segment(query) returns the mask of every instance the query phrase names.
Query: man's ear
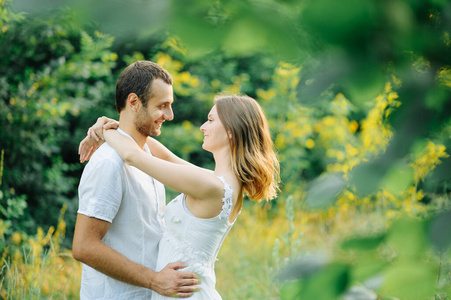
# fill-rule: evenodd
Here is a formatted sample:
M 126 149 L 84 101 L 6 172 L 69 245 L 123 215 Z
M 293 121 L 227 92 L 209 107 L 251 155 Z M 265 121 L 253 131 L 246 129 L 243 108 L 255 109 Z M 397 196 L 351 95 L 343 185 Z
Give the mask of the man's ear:
M 137 112 L 142 104 L 140 98 L 134 93 L 130 93 L 127 98 L 127 104 L 133 112 Z

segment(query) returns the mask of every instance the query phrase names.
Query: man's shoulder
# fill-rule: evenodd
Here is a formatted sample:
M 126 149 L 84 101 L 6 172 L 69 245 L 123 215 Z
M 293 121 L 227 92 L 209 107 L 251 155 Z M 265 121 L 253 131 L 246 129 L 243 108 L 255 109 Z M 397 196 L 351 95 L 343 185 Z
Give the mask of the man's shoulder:
M 124 162 L 117 152 L 110 145 L 105 142 L 95 151 L 87 165 L 109 164 L 114 165 L 120 167 L 124 164 Z

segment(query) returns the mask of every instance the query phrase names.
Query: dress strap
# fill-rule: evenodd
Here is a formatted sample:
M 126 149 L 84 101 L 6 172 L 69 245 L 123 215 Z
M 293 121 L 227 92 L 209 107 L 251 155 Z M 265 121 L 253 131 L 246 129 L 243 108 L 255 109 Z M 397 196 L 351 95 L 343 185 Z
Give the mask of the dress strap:
M 233 205 L 233 201 L 232 197 L 233 195 L 233 191 L 229 184 L 228 184 L 223 176 L 218 176 L 219 180 L 220 179 L 224 186 L 224 196 L 222 199 L 223 204 L 221 212 L 219 215 L 219 219 L 225 218 L 228 220 L 229 217 L 231 213 Z

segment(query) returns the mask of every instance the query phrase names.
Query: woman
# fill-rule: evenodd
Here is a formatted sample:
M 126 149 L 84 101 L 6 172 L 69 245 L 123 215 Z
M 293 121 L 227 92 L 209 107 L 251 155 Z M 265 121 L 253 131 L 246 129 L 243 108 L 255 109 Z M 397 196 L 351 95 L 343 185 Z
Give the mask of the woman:
M 181 261 L 188 265 L 187 270 L 198 274 L 201 281 L 201 290 L 193 295 L 193 299 L 222 299 L 215 289 L 214 263 L 220 248 L 242 207 L 244 193 L 254 200 L 272 199 L 276 196 L 279 168 L 279 164 L 274 153 L 267 120 L 257 102 L 248 96 L 221 96 L 215 99 L 215 104 L 209 113 L 208 119 L 200 128 L 204 135 L 203 148 L 213 154 L 215 162 L 215 168 L 213 172 L 188 164 L 177 164 L 162 160 L 163 156 L 162 146 L 149 138 L 150 149 L 161 154 L 154 156 L 148 155 L 129 139 L 114 130 L 105 130 L 104 139 L 116 150 L 126 163 L 138 168 L 169 187 L 182 193 L 168 204 L 165 213 L 166 228 L 159 245 L 159 252 L 156 271 L 162 269 L 168 262 Z M 153 292 L 152 300 L 167 298 Z

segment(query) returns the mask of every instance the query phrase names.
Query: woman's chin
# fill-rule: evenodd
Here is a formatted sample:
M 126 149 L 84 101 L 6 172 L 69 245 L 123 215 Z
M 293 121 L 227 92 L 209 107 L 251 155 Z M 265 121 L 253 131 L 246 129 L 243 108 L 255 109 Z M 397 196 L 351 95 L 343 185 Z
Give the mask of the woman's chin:
M 204 142 L 202 145 L 202 149 L 206 151 L 211 152 L 211 151 L 205 144 Z

